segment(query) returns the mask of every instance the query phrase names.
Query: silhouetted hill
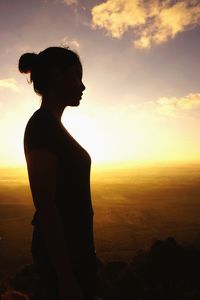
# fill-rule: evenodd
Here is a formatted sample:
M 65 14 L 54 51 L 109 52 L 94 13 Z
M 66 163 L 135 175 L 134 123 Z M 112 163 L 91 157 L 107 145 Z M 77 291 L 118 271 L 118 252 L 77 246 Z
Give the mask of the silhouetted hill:
M 190 246 L 181 246 L 171 237 L 164 241 L 157 240 L 148 251 L 140 251 L 130 262 L 114 261 L 105 264 L 99 261 L 98 282 L 98 295 L 105 300 L 200 300 L 200 250 Z M 40 282 L 39 278 L 32 265 L 27 265 L 10 279 L 9 283 L 10 287 L 16 290 L 21 291 L 29 295 L 31 299 L 39 299 Z M 4 286 L 1 292 L 7 288 Z

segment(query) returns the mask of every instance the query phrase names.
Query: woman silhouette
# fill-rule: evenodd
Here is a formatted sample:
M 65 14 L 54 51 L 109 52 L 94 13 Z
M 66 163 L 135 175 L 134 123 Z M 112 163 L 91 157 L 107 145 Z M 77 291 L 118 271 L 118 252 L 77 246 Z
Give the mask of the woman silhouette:
M 36 210 L 32 223 L 34 227 L 31 251 L 33 258 L 33 262 L 43 281 L 43 290 L 42 299 L 63 300 L 91 300 L 95 298 L 96 269 L 96 259 L 93 236 L 93 212 L 90 191 L 90 170 L 91 160 L 89 155 L 69 133 L 61 122 L 62 113 L 67 106 L 78 106 L 85 87 L 82 81 L 82 66 L 78 55 L 67 48 L 55 47 L 50 47 L 38 54 L 26 53 L 21 56 L 19 62 L 19 72 L 24 73 L 30 73 L 30 79 L 33 84 L 35 92 L 40 95 L 42 100 L 40 108 L 32 115 L 27 124 L 24 136 L 24 148 L 32 197 Z

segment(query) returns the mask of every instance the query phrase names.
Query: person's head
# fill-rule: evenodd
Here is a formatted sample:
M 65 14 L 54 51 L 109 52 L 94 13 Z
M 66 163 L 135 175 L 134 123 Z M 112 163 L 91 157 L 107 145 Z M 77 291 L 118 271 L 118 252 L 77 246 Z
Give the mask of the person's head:
M 21 73 L 30 73 L 30 79 L 33 83 L 34 89 L 37 94 L 41 95 L 43 99 L 51 98 L 56 96 L 57 99 L 67 105 L 75 106 L 78 105 L 81 98 L 82 93 L 85 88 L 82 82 L 82 67 L 79 56 L 73 51 L 67 48 L 59 47 L 49 47 L 43 51 L 38 54 L 32 53 L 25 53 L 20 57 L 18 66 Z

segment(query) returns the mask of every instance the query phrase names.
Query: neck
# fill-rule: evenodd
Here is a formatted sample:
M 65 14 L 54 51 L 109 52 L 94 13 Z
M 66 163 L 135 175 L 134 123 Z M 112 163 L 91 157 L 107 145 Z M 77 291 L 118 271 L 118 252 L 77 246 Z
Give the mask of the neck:
M 60 122 L 61 120 L 61 119 L 63 112 L 65 108 L 61 105 L 60 105 L 54 101 L 49 101 L 52 100 L 46 97 L 42 97 L 42 102 L 40 107 L 43 108 L 44 108 L 54 115 Z

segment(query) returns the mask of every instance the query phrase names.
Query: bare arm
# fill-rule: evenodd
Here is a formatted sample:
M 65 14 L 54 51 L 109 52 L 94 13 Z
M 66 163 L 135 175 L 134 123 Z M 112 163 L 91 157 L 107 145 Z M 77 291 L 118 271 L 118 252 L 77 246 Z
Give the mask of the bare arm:
M 66 284 L 70 286 L 74 291 L 79 289 L 75 278 L 67 251 L 67 247 L 62 224 L 55 202 L 56 185 L 57 179 L 57 157 L 53 154 L 45 150 L 39 149 L 30 152 L 27 157 L 27 165 L 30 184 L 34 204 L 37 211 L 38 211 L 41 230 L 47 249 L 56 272 L 59 283 L 65 285 L 66 290 Z M 81 297 L 75 297 L 72 299 L 81 299 Z

